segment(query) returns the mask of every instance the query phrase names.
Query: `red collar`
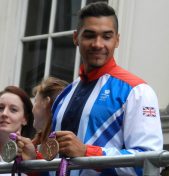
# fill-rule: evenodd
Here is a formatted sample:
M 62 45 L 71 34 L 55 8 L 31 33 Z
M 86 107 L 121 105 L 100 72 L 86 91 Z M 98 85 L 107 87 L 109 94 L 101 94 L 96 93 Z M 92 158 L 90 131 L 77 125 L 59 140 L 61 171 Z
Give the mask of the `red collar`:
M 84 72 L 84 65 L 81 65 L 80 69 L 80 73 L 79 76 L 80 76 L 82 80 L 89 81 L 95 80 L 102 76 L 103 75 L 107 73 L 110 73 L 111 72 L 113 67 L 116 67 L 116 63 L 114 59 L 115 58 L 113 58 L 109 60 L 103 67 L 97 68 L 86 74 Z

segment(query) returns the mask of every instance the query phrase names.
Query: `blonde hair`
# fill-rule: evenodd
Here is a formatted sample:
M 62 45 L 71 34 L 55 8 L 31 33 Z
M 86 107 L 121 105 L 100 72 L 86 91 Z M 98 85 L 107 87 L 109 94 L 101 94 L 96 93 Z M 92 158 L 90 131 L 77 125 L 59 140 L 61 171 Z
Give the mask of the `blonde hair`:
M 33 143 L 36 145 L 41 144 L 41 143 L 46 141 L 51 131 L 52 116 L 51 109 L 51 108 L 53 104 L 55 99 L 68 84 L 67 82 L 58 78 L 53 77 L 49 77 L 47 78 L 42 80 L 37 86 L 33 88 L 33 93 L 34 97 L 38 92 L 41 97 L 42 95 L 42 98 L 46 98 L 48 97 L 50 98 L 50 102 L 49 106 L 50 118 L 49 116 L 48 121 L 45 128 L 44 128 L 45 130 L 40 132 L 36 134 L 34 140 L 33 138 Z

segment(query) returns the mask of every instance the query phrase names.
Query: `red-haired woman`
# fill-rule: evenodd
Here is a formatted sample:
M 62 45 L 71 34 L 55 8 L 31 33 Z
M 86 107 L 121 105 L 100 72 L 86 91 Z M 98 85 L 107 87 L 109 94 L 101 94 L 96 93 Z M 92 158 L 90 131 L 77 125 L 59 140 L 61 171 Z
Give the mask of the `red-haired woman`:
M 4 161 L 1 159 L 2 149 L 5 143 L 9 142 L 9 134 L 12 133 L 17 133 L 21 135 L 26 137 L 31 138 L 34 136 L 35 131 L 33 127 L 33 117 L 32 108 L 33 106 L 29 97 L 26 93 L 25 91 L 18 87 L 14 86 L 9 86 L 4 89 L 4 90 L 0 92 L 0 142 L 0 162 Z M 12 175 L 10 174 L 4 174 L 7 175 Z

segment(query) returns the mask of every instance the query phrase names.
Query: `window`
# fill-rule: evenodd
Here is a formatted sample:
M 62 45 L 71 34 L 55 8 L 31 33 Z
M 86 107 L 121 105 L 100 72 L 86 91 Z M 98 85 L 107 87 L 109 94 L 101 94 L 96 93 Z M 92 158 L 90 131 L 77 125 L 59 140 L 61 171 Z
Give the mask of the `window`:
M 31 97 L 32 88 L 43 78 L 47 76 L 54 76 L 68 81 L 69 82 L 73 81 L 76 76 L 77 78 L 80 61 L 79 53 L 73 43 L 72 35 L 77 23 L 77 13 L 79 9 L 87 3 L 96 2 L 96 0 L 57 0 L 28 0 L 28 9 L 27 13 L 26 26 L 24 36 L 22 39 L 23 44 L 22 57 L 22 61 L 20 77 L 20 85 Z

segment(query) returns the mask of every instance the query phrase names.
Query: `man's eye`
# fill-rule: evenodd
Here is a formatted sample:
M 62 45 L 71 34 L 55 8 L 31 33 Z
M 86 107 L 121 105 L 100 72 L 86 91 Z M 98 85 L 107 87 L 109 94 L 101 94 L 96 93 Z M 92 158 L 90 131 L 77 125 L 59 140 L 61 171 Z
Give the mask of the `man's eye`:
M 112 38 L 112 35 L 108 34 L 110 35 L 106 35 L 102 36 L 104 37 L 104 39 L 108 40 Z
M 91 39 L 89 38 L 94 38 L 96 36 L 92 34 L 84 34 L 83 37 L 86 38 Z

